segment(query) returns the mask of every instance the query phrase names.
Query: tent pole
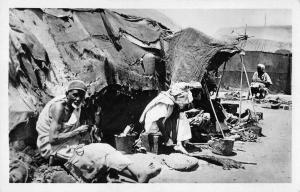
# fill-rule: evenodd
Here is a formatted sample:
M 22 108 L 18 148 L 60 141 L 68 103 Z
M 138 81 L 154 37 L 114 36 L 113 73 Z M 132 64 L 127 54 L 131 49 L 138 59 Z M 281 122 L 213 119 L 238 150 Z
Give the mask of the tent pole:
M 225 135 L 224 134 L 221 126 L 216 113 L 211 99 L 207 86 L 205 81 L 204 85 L 206 90 L 206 91 L 208 94 L 208 96 L 210 103 L 211 106 L 215 117 L 220 130 L 222 134 L 223 138 L 225 138 Z
M 253 108 L 254 113 L 255 115 L 256 113 L 254 105 L 253 96 L 252 98 L 252 93 L 249 80 L 247 72 L 245 66 L 243 62 L 243 55 L 240 55 L 241 62 L 244 70 L 248 86 L 251 97 L 252 108 Z M 257 119 L 256 115 L 255 116 L 256 121 Z
M 239 110 L 239 124 L 241 124 L 241 115 L 242 101 L 242 83 L 243 71 L 243 67 L 242 65 L 241 67 L 241 74 L 240 78 L 241 76 L 240 81 L 240 95 Z M 242 64 L 242 63 L 241 61 L 241 66 Z

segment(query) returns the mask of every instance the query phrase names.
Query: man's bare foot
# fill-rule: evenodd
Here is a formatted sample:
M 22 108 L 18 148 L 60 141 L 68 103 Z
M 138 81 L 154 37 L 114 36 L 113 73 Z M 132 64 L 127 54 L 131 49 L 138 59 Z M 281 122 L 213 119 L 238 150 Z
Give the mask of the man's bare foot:
M 186 150 L 182 145 L 178 145 L 178 144 L 174 146 L 174 150 L 180 152 L 184 154 L 189 154 Z

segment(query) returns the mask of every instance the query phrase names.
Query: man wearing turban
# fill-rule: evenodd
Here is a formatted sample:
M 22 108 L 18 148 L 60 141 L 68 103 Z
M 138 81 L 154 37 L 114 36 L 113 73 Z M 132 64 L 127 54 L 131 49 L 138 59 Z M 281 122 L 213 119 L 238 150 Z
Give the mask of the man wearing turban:
M 268 89 L 272 84 L 271 78 L 270 77 L 265 71 L 265 65 L 261 64 L 258 64 L 257 66 L 257 70 L 254 74 L 252 78 L 252 82 L 250 86 L 251 88 L 252 96 L 254 96 L 257 98 L 264 98 L 268 93 Z
M 190 88 L 200 88 L 202 84 L 198 83 L 191 83 L 179 82 L 171 85 L 169 91 L 163 91 L 148 104 L 144 110 L 141 116 L 139 121 L 144 125 L 144 134 L 154 134 L 161 133 L 164 139 L 164 143 L 167 145 L 171 145 L 175 144 L 174 149 L 177 151 L 184 153 L 188 153 L 184 147 L 184 143 L 192 138 L 189 122 L 183 110 L 186 106 L 192 103 L 193 97 Z
M 58 159 L 64 160 L 81 171 L 81 175 L 85 180 L 90 181 L 96 178 L 97 175 L 103 175 L 112 169 L 116 171 L 120 174 L 130 178 L 138 182 L 147 182 L 160 173 L 161 168 L 157 166 L 151 165 L 145 167 L 135 164 L 125 156 L 108 144 L 102 143 L 92 143 L 87 145 L 80 143 L 81 139 L 80 134 L 86 132 L 88 129 L 88 125 L 79 125 L 79 121 L 81 110 L 81 105 L 85 97 L 87 89 L 86 85 L 81 80 L 73 80 L 68 86 L 66 94 L 55 98 L 48 102 L 40 114 L 37 123 L 36 128 L 38 132 L 37 146 L 42 156 L 46 159 L 50 159 L 51 157 L 55 157 Z

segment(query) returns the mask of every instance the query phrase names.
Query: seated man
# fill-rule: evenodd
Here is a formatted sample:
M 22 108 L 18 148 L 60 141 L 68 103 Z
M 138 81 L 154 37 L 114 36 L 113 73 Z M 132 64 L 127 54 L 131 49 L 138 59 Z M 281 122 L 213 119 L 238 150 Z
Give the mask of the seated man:
M 250 86 L 251 87 L 251 91 L 253 97 L 254 95 L 255 97 L 260 99 L 265 98 L 268 92 L 268 89 L 272 84 L 271 78 L 269 76 L 265 71 L 265 66 L 262 64 L 258 64 L 257 67 L 257 72 L 255 72 L 252 78 L 252 82 Z
M 69 85 L 66 94 L 55 98 L 48 102 L 40 114 L 37 123 L 36 128 L 38 132 L 37 146 L 42 156 L 47 159 L 52 156 L 66 160 L 81 171 L 81 175 L 88 181 L 93 180 L 98 175 L 106 172 L 111 169 L 118 171 L 120 175 L 123 175 L 138 182 L 147 182 L 152 178 L 160 173 L 161 168 L 150 165 L 141 169 L 141 167 L 133 163 L 126 157 L 109 145 L 102 143 L 95 143 L 87 145 L 80 144 L 80 138 L 79 134 L 88 131 L 88 125 L 83 125 L 79 126 L 79 120 L 82 101 L 84 100 L 87 89 L 86 85 L 82 81 L 74 80 Z
M 186 106 L 192 102 L 193 98 L 191 93 L 189 90 L 190 86 L 201 86 L 200 83 L 191 84 L 182 82 L 180 83 L 176 83 L 170 87 L 169 91 L 163 91 L 147 105 L 142 114 L 140 118 L 140 123 L 144 124 L 144 134 L 154 134 L 161 133 L 164 139 L 165 145 L 169 146 L 175 144 L 174 149 L 177 151 L 184 153 L 188 153 L 184 147 L 185 143 L 191 138 L 191 130 L 188 119 L 183 111 Z

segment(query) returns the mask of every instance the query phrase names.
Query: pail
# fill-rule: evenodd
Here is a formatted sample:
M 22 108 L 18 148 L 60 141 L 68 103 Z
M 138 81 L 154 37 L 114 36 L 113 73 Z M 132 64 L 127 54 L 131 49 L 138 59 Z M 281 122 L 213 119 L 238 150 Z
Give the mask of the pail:
M 212 152 L 216 154 L 223 155 L 227 156 L 232 154 L 234 143 L 234 139 L 224 138 L 226 139 L 220 139 L 215 141 L 211 144 Z
M 279 103 L 275 104 L 271 104 L 271 109 L 279 109 L 281 104 Z
M 133 152 L 133 146 L 135 142 L 135 135 L 131 135 L 121 136 L 115 135 L 115 146 L 117 150 L 125 154 L 132 154 Z

